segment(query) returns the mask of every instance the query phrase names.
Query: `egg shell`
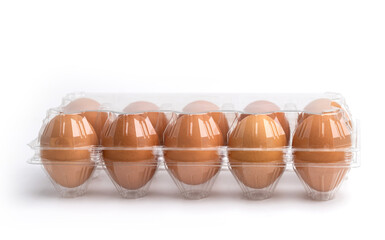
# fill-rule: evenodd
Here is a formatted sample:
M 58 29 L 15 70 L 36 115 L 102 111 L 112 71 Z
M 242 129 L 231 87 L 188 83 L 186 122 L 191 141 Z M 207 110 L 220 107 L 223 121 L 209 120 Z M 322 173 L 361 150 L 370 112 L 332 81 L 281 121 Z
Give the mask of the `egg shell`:
M 239 121 L 240 121 L 244 118 L 250 115 L 250 113 L 255 114 L 261 114 L 269 112 L 273 112 L 271 113 L 266 115 L 268 116 L 281 125 L 286 135 L 287 145 L 289 144 L 290 138 L 290 126 L 288 121 L 284 112 L 279 112 L 280 108 L 275 104 L 269 101 L 259 100 L 251 103 L 247 105 L 244 109 L 245 113 L 241 114 L 238 120 Z
M 98 112 L 90 111 L 88 112 L 82 112 L 81 115 L 87 118 L 87 119 L 94 128 L 94 129 L 100 139 L 101 134 L 109 116 L 109 113 L 105 112 Z
M 217 124 L 221 132 L 223 137 L 224 145 L 228 144 L 227 143 L 227 134 L 229 130 L 229 125 L 225 114 L 221 112 L 217 112 L 221 109 L 218 106 L 213 103 L 206 101 L 202 100 L 198 100 L 190 103 L 184 107 L 182 111 L 188 113 L 206 113 L 212 117 Z
M 136 102 L 134 102 L 125 107 L 123 111 L 124 112 L 129 113 L 146 111 L 143 113 L 139 114 L 139 115 L 144 117 L 148 117 L 151 123 L 155 129 L 159 138 L 159 141 L 162 146 L 163 142 L 163 135 L 164 131 L 167 126 L 168 122 L 168 120 L 166 116 L 163 112 L 155 112 L 159 110 L 158 106 L 150 102 L 140 101 Z
M 93 127 L 97 134 L 100 139 L 101 133 L 102 131 L 107 119 L 108 119 L 108 114 L 107 112 L 97 111 L 95 110 L 100 110 L 100 104 L 96 101 L 92 99 L 86 98 L 79 98 L 75 100 L 66 105 L 63 109 L 64 114 L 65 113 L 78 113 L 83 116 L 87 118 L 87 119 Z
M 220 112 L 211 112 L 207 114 L 212 117 L 217 124 L 222 134 L 223 138 L 223 145 L 226 145 L 227 143 L 227 134 L 229 130 L 229 125 L 225 114 Z
M 220 108 L 215 104 L 211 102 L 203 100 L 199 100 L 190 103 L 185 106 L 182 111 L 184 112 L 191 113 L 198 113 L 214 111 L 218 111 Z
M 275 182 L 282 174 L 285 168 L 285 164 L 283 158 L 283 149 L 286 144 L 286 138 L 285 133 L 281 126 L 270 117 L 266 115 L 249 115 L 239 122 L 229 135 L 229 140 L 228 145 L 229 149 L 228 154 L 229 161 L 232 171 L 242 183 L 251 188 L 261 189 L 269 186 Z M 260 148 L 260 150 L 232 150 L 232 148 Z M 269 151 L 270 148 L 279 149 Z
M 166 129 L 165 136 L 165 148 L 178 148 L 176 149 L 166 149 L 164 152 L 165 161 L 168 169 L 177 179 L 186 184 L 193 185 L 197 185 L 202 184 L 208 181 L 217 174 L 221 166 L 221 158 L 218 153 L 218 147 L 223 145 L 223 136 L 217 124 L 211 116 L 207 114 L 194 114 L 190 115 L 182 115 Z M 194 150 L 187 150 L 190 148 L 194 148 Z
M 293 147 L 294 151 L 293 155 L 294 165 L 301 179 L 311 188 L 320 192 L 328 192 L 333 190 L 340 185 L 344 177 L 350 168 L 351 154 L 349 151 L 343 150 L 352 146 L 352 138 L 350 128 L 340 114 L 325 114 L 321 115 L 312 115 L 303 120 L 296 130 L 293 139 Z M 315 149 L 322 149 L 325 151 L 318 151 Z
M 304 120 L 308 117 L 314 114 L 321 114 L 326 112 L 331 113 L 335 113 L 342 114 L 346 123 L 347 123 L 350 128 L 352 128 L 352 122 L 347 111 L 342 108 L 341 105 L 336 102 L 326 98 L 320 98 L 311 102 L 304 108 L 304 112 L 299 114 L 297 122 L 297 126 L 298 125 Z
M 90 158 L 90 153 L 88 147 L 98 144 L 97 134 L 86 118 L 75 114 L 60 114 L 49 121 L 40 136 L 40 144 L 42 148 L 41 153 L 42 162 L 44 167 L 54 182 L 64 187 L 71 188 L 78 187 L 88 180 L 95 168 L 94 164 Z M 81 150 L 75 148 L 86 148 Z
M 106 148 L 103 152 L 103 159 L 107 170 L 112 179 L 120 186 L 126 189 L 132 190 L 141 188 L 151 180 L 157 168 L 157 161 L 156 157 L 153 153 L 152 149 L 139 149 L 142 148 L 152 147 L 159 144 L 158 136 L 149 119 L 137 114 L 122 114 L 117 117 L 108 127 L 103 133 L 102 140 L 101 139 L 102 146 Z M 112 148 L 133 148 L 131 149 L 114 149 Z
M 77 98 L 69 103 L 65 106 L 63 108 L 63 112 L 66 113 L 73 113 L 86 111 L 95 110 L 99 110 L 100 108 L 100 103 L 95 100 L 88 98 Z

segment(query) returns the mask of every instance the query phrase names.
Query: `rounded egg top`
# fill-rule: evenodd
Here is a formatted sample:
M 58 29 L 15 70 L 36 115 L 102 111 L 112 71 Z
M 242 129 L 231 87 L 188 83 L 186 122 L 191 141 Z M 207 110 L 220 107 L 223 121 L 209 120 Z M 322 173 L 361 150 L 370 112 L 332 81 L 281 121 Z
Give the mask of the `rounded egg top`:
M 283 146 L 285 145 L 285 133 L 280 125 L 275 122 L 272 118 L 266 115 L 250 115 L 243 119 L 242 119 L 232 131 L 229 136 L 229 147 L 259 148 Z
M 203 100 L 199 100 L 190 103 L 185 106 L 182 111 L 188 113 L 206 113 L 212 117 L 217 124 L 222 134 L 224 143 L 225 145 L 227 141 L 227 135 L 229 128 L 228 122 L 226 117 L 224 113 L 218 111 L 221 109 L 216 105 L 213 103 Z
M 293 143 L 292 145 L 295 150 L 295 159 L 302 160 L 320 162 L 331 162 L 343 160 L 345 159 L 345 153 L 337 151 L 335 153 L 332 149 L 344 148 L 348 148 L 352 146 L 352 133 L 350 128 L 340 114 L 333 114 L 311 115 L 301 122 L 297 128 L 293 137 Z M 311 151 L 312 152 L 302 151 L 302 149 L 319 149 L 330 149 L 332 152 L 323 152 Z
M 63 108 L 63 112 L 67 114 L 72 113 L 78 113 L 83 116 L 86 117 L 95 130 L 99 138 L 106 122 L 108 118 L 108 113 L 106 112 L 99 111 L 101 107 L 100 103 L 95 100 L 88 98 L 78 98 L 64 106 Z
M 299 114 L 297 123 L 299 124 L 306 119 L 306 118 L 315 114 L 333 113 L 337 113 L 341 115 L 344 119 L 344 121 L 348 124 L 350 128 L 352 127 L 352 123 L 350 117 L 350 116 L 346 110 L 342 108 L 342 106 L 336 102 L 331 100 L 332 99 L 324 98 L 321 98 L 314 100 L 307 105 L 305 107 L 303 111 L 305 111 L 303 113 Z
M 203 148 L 211 147 L 215 147 L 223 145 L 223 139 L 222 134 L 217 124 L 212 117 L 206 114 L 193 114 L 191 115 L 183 115 L 178 118 L 175 123 L 170 126 L 166 131 L 167 133 L 165 137 L 165 146 L 168 147 Z
M 84 147 L 98 144 L 98 140 L 97 135 L 92 126 L 85 117 L 75 114 L 61 114 L 54 117 L 45 127 L 40 136 L 40 144 L 43 148 L 41 157 L 52 160 L 80 160 L 89 156 L 89 150 L 60 150 L 60 148 L 71 148 Z M 53 148 L 51 149 L 44 150 L 44 147 Z
M 100 108 L 100 103 L 95 100 L 88 98 L 79 98 L 72 101 L 65 106 L 63 108 L 63 112 L 66 113 L 75 113 L 79 112 L 88 111 L 99 110 Z
M 144 112 L 139 114 L 144 117 L 148 117 L 152 125 L 155 129 L 157 133 L 159 138 L 160 144 L 163 144 L 163 135 L 164 131 L 167 126 L 168 122 L 166 115 L 162 112 L 158 111 L 159 107 L 155 104 L 150 102 L 142 101 L 138 101 L 130 104 L 126 106 L 123 110 L 123 112 L 130 113 Z
M 108 127 L 104 132 L 102 138 L 101 142 L 103 146 L 108 147 L 120 147 L 144 147 L 153 146 L 158 144 L 158 136 L 149 119 L 144 117 L 137 114 L 122 114 L 117 117 Z
M 287 144 L 289 144 L 290 138 L 290 125 L 286 117 L 284 112 L 279 112 L 280 110 L 279 106 L 269 101 L 262 100 L 258 100 L 251 103 L 247 105 L 244 109 L 245 113 L 240 115 L 239 121 L 240 121 L 247 116 L 251 114 L 263 114 L 265 113 L 275 121 L 280 124 L 284 131 L 286 136 Z
M 250 115 L 240 121 L 234 129 L 230 132 L 228 145 L 229 149 L 229 157 L 230 161 L 236 160 L 239 161 L 265 162 L 272 161 L 281 161 L 283 158 L 283 149 L 286 144 L 286 138 L 285 133 L 280 124 L 275 121 L 270 117 L 266 115 Z M 250 151 L 236 150 L 231 148 L 260 148 L 260 150 Z M 267 150 L 271 148 L 276 150 Z
M 297 128 L 294 135 L 293 140 L 293 147 L 300 148 L 332 148 L 351 147 L 351 130 L 343 120 L 339 117 L 334 114 L 330 115 L 314 115 L 310 116 L 303 121 Z

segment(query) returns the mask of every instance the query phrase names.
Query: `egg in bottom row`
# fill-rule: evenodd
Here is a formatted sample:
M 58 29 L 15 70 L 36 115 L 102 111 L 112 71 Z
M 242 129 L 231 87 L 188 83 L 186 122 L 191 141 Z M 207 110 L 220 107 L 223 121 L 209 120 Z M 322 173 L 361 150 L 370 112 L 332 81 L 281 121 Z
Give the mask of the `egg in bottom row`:
M 344 180 L 352 165 L 353 158 L 353 154 L 351 150 L 353 143 L 352 122 L 347 113 L 340 105 L 328 99 L 318 99 L 308 104 L 305 108 L 306 112 L 299 115 L 298 120 L 298 125 L 294 134 L 292 144 L 294 169 L 304 186 L 309 197 L 315 200 L 329 200 L 333 198 Z M 313 112 L 313 114 L 306 113 Z

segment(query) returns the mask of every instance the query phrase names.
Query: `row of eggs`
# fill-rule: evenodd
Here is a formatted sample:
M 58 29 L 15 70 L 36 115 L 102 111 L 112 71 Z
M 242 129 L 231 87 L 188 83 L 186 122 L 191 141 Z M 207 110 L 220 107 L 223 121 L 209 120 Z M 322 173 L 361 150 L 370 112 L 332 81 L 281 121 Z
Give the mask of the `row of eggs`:
M 63 113 L 56 116 L 47 123 L 40 135 L 41 158 L 47 172 L 56 183 L 66 188 L 76 188 L 87 181 L 94 170 L 94 165 L 61 165 L 49 163 L 63 161 L 72 163 L 90 161 L 90 152 L 86 149 L 77 149 L 93 145 L 103 145 L 103 160 L 109 175 L 116 184 L 125 189 L 133 190 L 143 188 L 152 178 L 156 169 L 156 158 L 151 150 L 124 150 L 124 148 L 141 148 L 161 145 L 165 146 L 164 157 L 168 170 L 177 181 L 192 186 L 204 184 L 218 174 L 221 158 L 217 152 L 209 149 L 225 145 L 229 148 L 228 157 L 232 172 L 240 183 L 251 189 L 264 189 L 275 183 L 283 173 L 283 152 L 278 150 L 266 151 L 243 151 L 248 148 L 271 149 L 281 149 L 290 144 L 290 127 L 285 115 L 275 104 L 267 101 L 257 101 L 250 104 L 243 110 L 248 114 L 241 114 L 231 131 L 224 113 L 218 112 L 219 108 L 210 102 L 198 101 L 188 104 L 183 110 L 184 114 L 180 114 L 169 122 L 165 114 L 159 111 L 155 104 L 144 102 L 135 102 L 125 107 L 124 112 L 143 112 L 136 114 L 122 114 L 112 117 L 107 112 L 93 111 L 99 109 L 100 104 L 91 99 L 80 98 L 63 107 Z M 317 99 L 307 105 L 298 118 L 298 122 L 291 144 L 294 149 L 329 149 L 348 148 L 352 145 L 351 130 L 352 126 L 348 115 L 339 104 L 328 99 Z M 294 160 L 297 174 L 308 187 L 319 192 L 329 192 L 338 187 L 349 168 L 344 167 L 342 172 L 337 166 L 343 163 L 349 163 L 349 156 L 343 151 L 294 151 Z M 314 168 L 303 164 L 330 164 L 324 168 Z M 268 163 L 270 167 L 253 165 L 251 163 Z M 139 163 L 135 165 L 121 164 L 128 162 Z M 82 112 L 74 115 L 73 112 Z

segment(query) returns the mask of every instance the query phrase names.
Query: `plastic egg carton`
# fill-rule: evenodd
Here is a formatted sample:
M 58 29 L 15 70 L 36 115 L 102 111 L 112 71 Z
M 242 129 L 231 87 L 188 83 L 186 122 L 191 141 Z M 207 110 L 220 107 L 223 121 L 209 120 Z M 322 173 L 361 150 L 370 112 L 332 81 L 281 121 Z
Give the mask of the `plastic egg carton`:
M 123 198 L 137 198 L 145 196 L 148 192 L 154 175 L 157 171 L 166 170 L 179 189 L 182 196 L 188 199 L 200 199 L 208 196 L 217 177 L 222 171 L 230 170 L 245 196 L 250 199 L 265 199 L 271 197 L 281 177 L 286 170 L 294 170 L 303 184 L 310 198 L 316 200 L 328 200 L 333 198 L 352 167 L 359 167 L 359 146 L 358 127 L 352 116 L 344 99 L 340 94 L 332 93 L 312 94 L 138 94 L 74 93 L 64 97 L 61 105 L 48 111 L 37 139 L 28 145 L 36 152 L 28 163 L 41 165 L 58 192 L 64 197 L 75 197 L 85 194 L 94 173 L 102 169 L 106 172 Z

